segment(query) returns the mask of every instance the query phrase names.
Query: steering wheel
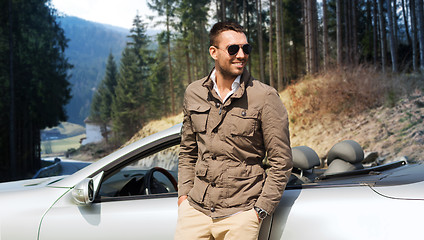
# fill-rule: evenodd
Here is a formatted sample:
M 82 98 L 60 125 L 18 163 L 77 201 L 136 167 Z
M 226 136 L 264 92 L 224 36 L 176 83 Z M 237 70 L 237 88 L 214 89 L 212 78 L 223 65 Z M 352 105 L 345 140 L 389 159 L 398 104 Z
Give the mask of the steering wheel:
M 144 194 L 146 195 L 153 194 L 152 191 L 152 185 L 155 184 L 155 180 L 153 176 L 154 172 L 158 171 L 159 172 L 166 176 L 169 179 L 173 186 L 176 192 L 177 190 L 178 192 L 177 182 L 173 176 L 166 170 L 164 168 L 158 167 L 154 167 L 147 172 L 144 177 Z

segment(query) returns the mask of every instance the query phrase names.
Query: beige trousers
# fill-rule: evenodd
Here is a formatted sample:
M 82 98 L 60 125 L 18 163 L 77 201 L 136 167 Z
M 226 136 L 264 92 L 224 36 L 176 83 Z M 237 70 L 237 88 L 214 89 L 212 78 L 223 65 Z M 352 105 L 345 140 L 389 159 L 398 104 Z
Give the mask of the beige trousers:
M 216 219 L 214 219 L 200 212 L 192 207 L 186 199 L 180 205 L 178 209 L 178 217 L 176 230 L 174 238 L 176 240 L 195 240 L 199 239 L 212 240 L 257 240 L 261 224 L 254 209 L 247 211 L 238 213 L 228 217 Z

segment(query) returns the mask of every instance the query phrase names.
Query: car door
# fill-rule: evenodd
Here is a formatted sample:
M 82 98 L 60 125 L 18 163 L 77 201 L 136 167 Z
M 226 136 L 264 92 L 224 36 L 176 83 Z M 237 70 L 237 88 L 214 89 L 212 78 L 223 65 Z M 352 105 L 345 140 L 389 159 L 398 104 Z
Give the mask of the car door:
M 177 172 L 179 145 L 165 147 L 151 154 L 134 159 L 109 170 L 105 175 L 95 202 L 90 205 L 77 205 L 73 200 L 71 190 L 56 203 L 47 213 L 41 221 L 39 240 L 94 239 L 110 240 L 123 239 L 173 239 L 177 218 L 177 192 L 175 183 L 167 178 L 176 178 Z M 146 191 L 146 178 L 149 174 L 151 185 Z M 163 169 L 168 173 L 168 177 L 163 174 Z M 161 171 L 154 170 L 150 175 L 152 169 L 162 169 Z
M 174 234 L 177 215 L 177 198 L 175 197 L 135 199 L 95 203 L 90 206 L 80 206 L 68 204 L 65 206 L 57 206 L 51 209 L 45 217 L 41 226 L 39 239 L 43 240 L 92 239 L 114 240 L 119 239 L 172 239 Z

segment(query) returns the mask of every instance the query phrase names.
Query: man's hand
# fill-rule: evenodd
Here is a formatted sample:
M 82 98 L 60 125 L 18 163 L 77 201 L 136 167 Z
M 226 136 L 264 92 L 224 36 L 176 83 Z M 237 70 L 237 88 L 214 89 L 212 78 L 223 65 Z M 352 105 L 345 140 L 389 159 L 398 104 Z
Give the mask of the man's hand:
M 178 199 L 178 206 L 180 206 L 180 205 L 183 201 L 187 199 L 188 196 L 186 195 L 182 195 L 184 196 L 180 196 Z

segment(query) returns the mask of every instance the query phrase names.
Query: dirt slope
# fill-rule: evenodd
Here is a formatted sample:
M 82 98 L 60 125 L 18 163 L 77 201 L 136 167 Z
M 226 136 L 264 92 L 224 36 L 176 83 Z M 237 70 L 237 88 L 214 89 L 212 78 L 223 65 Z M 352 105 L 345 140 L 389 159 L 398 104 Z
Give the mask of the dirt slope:
M 292 146 L 306 145 L 314 149 L 321 158 L 325 157 L 329 149 L 335 144 L 343 140 L 350 139 L 357 141 L 363 147 L 365 152 L 377 152 L 379 156 L 389 161 L 398 159 L 406 155 L 410 161 L 424 160 L 423 152 L 424 148 L 424 96 L 421 92 L 408 98 L 400 100 L 394 107 L 380 107 L 362 112 L 355 117 L 341 116 L 334 120 L 334 116 L 323 116 L 320 121 L 316 121 L 306 127 L 299 124 L 293 124 L 290 126 Z

